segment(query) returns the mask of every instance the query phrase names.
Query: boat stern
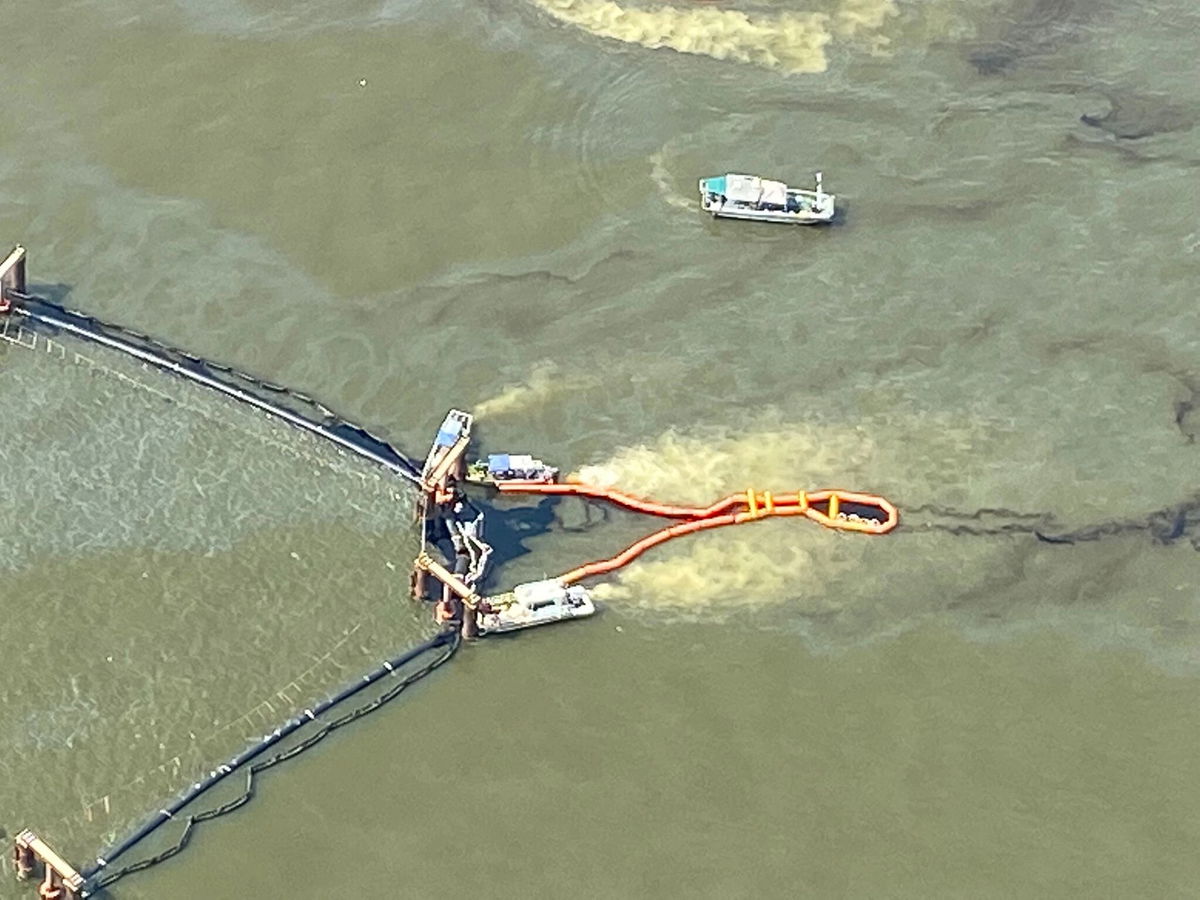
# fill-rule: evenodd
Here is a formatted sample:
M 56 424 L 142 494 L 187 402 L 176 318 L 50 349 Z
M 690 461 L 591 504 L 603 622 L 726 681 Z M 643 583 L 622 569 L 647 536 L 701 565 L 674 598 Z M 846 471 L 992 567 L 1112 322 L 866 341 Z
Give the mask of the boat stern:
M 836 200 L 836 196 L 831 194 L 820 194 L 812 210 L 812 215 L 820 221 L 825 222 L 832 221 L 835 215 Z
M 814 174 L 815 186 L 813 196 L 812 215 L 822 222 L 832 221 L 835 214 L 836 195 L 825 193 L 823 189 L 823 173 L 819 171 Z

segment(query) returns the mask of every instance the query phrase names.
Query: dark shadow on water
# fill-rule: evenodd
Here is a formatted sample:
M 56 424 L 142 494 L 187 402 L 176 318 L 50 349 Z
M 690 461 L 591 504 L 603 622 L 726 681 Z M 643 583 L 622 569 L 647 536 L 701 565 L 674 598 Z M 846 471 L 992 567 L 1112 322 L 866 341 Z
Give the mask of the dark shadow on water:
M 561 498 L 545 497 L 532 506 L 525 505 L 506 508 L 500 508 L 492 504 L 489 497 L 477 491 L 471 491 L 470 502 L 485 515 L 484 538 L 494 551 L 482 587 L 486 589 L 494 584 L 496 572 L 509 562 L 531 552 L 525 543 L 531 538 L 548 533 L 554 529 L 557 519 L 555 509 Z
M 42 298 L 59 305 L 65 305 L 67 299 L 73 290 L 72 286 L 62 283 L 27 283 L 27 294 Z
M 60 283 L 27 283 L 25 295 L 63 307 L 67 306 L 66 302 L 73 289 L 71 285 Z M 22 318 L 21 325 L 25 329 L 45 335 L 56 336 L 60 333 L 60 329 L 51 325 L 34 319 Z
M 1000 41 L 977 45 L 970 50 L 967 55 L 968 61 L 981 76 L 1000 76 L 1008 74 L 1015 66 L 1020 54 L 1019 49 L 1009 43 Z

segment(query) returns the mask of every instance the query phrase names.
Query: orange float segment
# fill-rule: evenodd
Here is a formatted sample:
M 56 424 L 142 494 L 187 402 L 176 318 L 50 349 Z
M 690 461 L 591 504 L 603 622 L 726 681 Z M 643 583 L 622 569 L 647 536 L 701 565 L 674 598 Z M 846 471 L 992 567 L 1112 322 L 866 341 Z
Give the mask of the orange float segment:
M 572 483 L 552 483 L 508 481 L 496 483 L 496 487 L 503 493 L 514 493 L 589 497 L 608 501 L 638 512 L 670 518 L 694 518 L 702 516 L 706 510 L 699 508 L 678 506 L 656 503 L 603 487 Z
M 885 534 L 894 529 L 899 522 L 899 514 L 895 506 L 885 499 L 875 495 L 839 490 L 825 490 L 808 494 L 805 515 L 822 526 L 833 529 L 870 534 Z M 845 504 L 878 509 L 884 515 L 881 520 L 859 516 L 853 513 L 847 513 L 841 508 Z M 812 508 L 812 503 L 828 503 L 827 512 Z
M 697 519 L 662 529 L 637 541 L 615 556 L 608 559 L 590 563 L 572 570 L 559 577 L 564 584 L 570 584 L 588 577 L 604 574 L 627 565 L 643 553 L 657 545 L 674 538 L 706 529 L 736 524 L 746 520 L 746 513 L 738 513 L 701 519 Z
M 608 501 L 635 511 L 668 518 L 709 518 L 745 502 L 745 494 L 730 495 L 705 508 L 664 504 L 636 497 L 618 490 L 575 482 L 551 483 L 524 481 L 501 481 L 494 484 L 502 493 L 556 495 L 563 496 L 583 496 Z
M 637 541 L 615 556 L 578 567 L 559 577 L 562 582 L 568 584 L 622 568 L 650 549 L 671 539 L 707 529 L 756 521 L 774 516 L 804 516 L 828 528 L 870 534 L 883 534 L 893 529 L 899 520 L 895 508 L 885 500 L 871 495 L 833 491 L 820 491 L 807 496 L 819 504 L 830 500 L 830 510 L 839 510 L 835 518 L 810 507 L 803 492 L 771 498 L 770 512 L 765 501 L 760 508 L 756 501 L 750 509 L 752 497 L 748 494 L 743 498 L 747 507 L 744 511 L 683 522 L 657 531 Z M 887 517 L 881 522 L 840 512 L 840 501 L 852 502 L 860 506 L 877 506 Z
M 609 501 L 638 512 L 686 520 L 653 533 L 637 541 L 615 556 L 583 565 L 564 574 L 559 579 L 566 585 L 623 567 L 650 549 L 673 538 L 707 529 L 755 521 L 774 516 L 803 516 L 829 529 L 877 535 L 889 532 L 898 525 L 898 511 L 889 501 L 876 495 L 838 490 L 777 494 L 765 491 L 760 495 L 753 490 L 727 496 L 704 508 L 662 504 L 636 497 L 617 490 L 571 481 L 560 483 L 525 481 L 501 481 L 494 484 L 500 491 L 506 493 L 589 497 Z M 883 515 L 881 519 L 845 511 L 845 505 L 877 510 Z
M 840 490 L 827 490 L 774 495 L 767 491 L 760 496 L 753 490 L 727 496 L 704 508 L 664 504 L 636 497 L 618 490 L 575 482 L 559 483 L 508 481 L 495 484 L 501 492 L 567 496 L 580 496 L 609 501 L 634 511 L 665 517 L 694 520 L 715 518 L 737 508 L 748 510 L 751 519 L 778 514 L 784 509 L 800 509 L 813 521 L 831 529 L 870 534 L 885 534 L 898 525 L 898 511 L 889 501 L 876 495 Z M 877 509 L 882 513 L 882 518 L 860 517 L 843 509 L 846 504 Z M 814 508 L 814 504 L 826 505 L 827 512 Z

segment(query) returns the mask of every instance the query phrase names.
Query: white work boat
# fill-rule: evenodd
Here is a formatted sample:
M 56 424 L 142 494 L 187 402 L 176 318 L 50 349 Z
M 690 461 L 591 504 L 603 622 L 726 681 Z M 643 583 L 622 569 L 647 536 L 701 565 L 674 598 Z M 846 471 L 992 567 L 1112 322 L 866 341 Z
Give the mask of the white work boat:
M 503 453 L 489 455 L 486 461 L 478 460 L 467 466 L 466 479 L 475 483 L 492 484 L 504 481 L 528 481 L 540 483 L 553 483 L 557 478 L 559 472 L 557 468 L 546 465 L 542 460 L 525 455 Z
M 571 619 L 591 616 L 597 611 L 588 591 L 580 586 L 567 586 L 553 579 L 519 585 L 510 593 L 488 598 L 486 602 L 492 611 L 479 614 L 478 625 L 481 634 L 508 632 Z
M 718 217 L 791 224 L 818 224 L 830 222 L 834 217 L 835 195 L 824 193 L 822 185 L 822 175 L 819 171 L 815 176 L 816 185 L 813 191 L 789 188 L 785 183 L 742 174 L 729 174 L 701 179 L 699 185 L 702 209 Z

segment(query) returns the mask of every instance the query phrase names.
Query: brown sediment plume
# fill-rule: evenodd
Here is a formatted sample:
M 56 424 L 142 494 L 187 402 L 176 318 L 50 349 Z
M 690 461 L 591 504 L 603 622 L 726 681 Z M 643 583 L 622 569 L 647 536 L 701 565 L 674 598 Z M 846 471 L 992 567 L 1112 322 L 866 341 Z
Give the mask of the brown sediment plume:
M 685 548 L 664 551 L 662 558 L 643 561 L 623 571 L 618 579 L 597 585 L 593 590 L 598 599 L 625 605 L 658 609 L 665 607 L 711 612 L 714 607 L 731 610 L 764 607 L 791 597 L 799 580 L 812 573 L 813 559 L 809 551 L 798 546 L 794 535 L 784 540 L 781 529 L 804 527 L 802 522 L 773 523 L 773 534 L 764 540 L 764 535 L 731 537 L 727 534 L 697 537 Z
M 578 474 L 581 481 L 606 487 L 618 487 L 631 493 L 667 502 L 704 505 L 721 496 L 749 488 L 779 491 L 818 489 L 831 480 L 840 482 L 872 452 L 874 442 L 869 434 L 853 426 L 780 425 L 774 427 L 743 432 L 717 431 L 682 434 L 671 430 L 650 444 L 625 448 L 603 463 L 581 467 Z
M 718 59 L 753 64 L 794 74 L 819 73 L 829 68 L 826 47 L 835 37 L 846 39 L 875 32 L 874 46 L 887 42 L 877 32 L 896 11 L 895 0 L 840 0 L 831 11 L 758 13 L 704 6 L 627 6 L 612 0 L 533 0 L 543 11 L 562 23 L 578 27 L 593 35 L 653 49 L 661 48 Z
M 499 393 L 478 403 L 473 411 L 477 418 L 488 418 L 527 410 L 544 403 L 555 394 L 577 389 L 589 385 L 588 379 L 578 376 L 566 376 L 554 362 L 545 361 L 535 365 L 525 380 L 518 383 L 506 385 Z
M 891 485 L 904 484 L 911 494 L 947 497 L 947 488 L 968 485 L 987 493 L 983 463 L 969 455 L 989 431 L 988 424 L 964 418 L 905 412 L 860 424 L 792 421 L 773 409 L 760 409 L 752 427 L 741 430 L 730 426 L 666 432 L 646 444 L 624 448 L 602 463 L 581 467 L 579 480 L 667 503 L 705 505 L 727 494 L 751 488 L 779 492 L 833 488 L 889 493 Z M 803 616 L 823 616 L 836 611 L 831 591 L 802 591 L 803 583 L 823 583 L 851 571 L 862 553 L 883 550 L 891 538 L 864 538 L 848 546 L 829 532 L 804 521 L 784 519 L 736 529 L 722 529 L 659 548 L 595 587 L 598 597 L 634 607 L 703 611 L 705 615 L 768 607 L 785 600 Z
M 669 502 L 705 504 L 730 492 L 747 489 L 783 491 L 814 489 L 845 481 L 847 472 L 863 464 L 875 449 L 870 435 L 852 426 L 787 425 L 781 422 L 773 427 L 743 432 L 717 430 L 684 434 L 668 431 L 651 444 L 622 449 L 604 464 L 583 467 L 578 474 L 585 483 L 617 486 L 632 493 Z M 753 533 L 723 529 L 661 550 L 621 571 L 614 580 L 596 586 L 597 597 L 637 607 L 713 612 L 765 607 L 792 595 L 799 580 L 812 576 L 817 566 L 828 576 L 832 560 L 814 557 L 814 548 L 828 545 L 828 535 L 802 521 L 782 521 L 754 526 Z M 826 599 L 813 598 L 823 614 Z

